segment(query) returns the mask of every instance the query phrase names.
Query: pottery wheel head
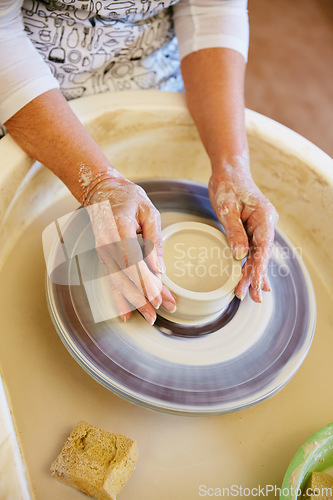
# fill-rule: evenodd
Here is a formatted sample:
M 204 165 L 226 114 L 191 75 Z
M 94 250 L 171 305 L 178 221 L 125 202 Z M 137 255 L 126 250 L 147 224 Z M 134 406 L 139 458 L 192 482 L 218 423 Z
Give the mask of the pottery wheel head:
M 271 292 L 265 293 L 262 304 L 256 304 L 248 296 L 241 304 L 235 297 L 223 312 L 198 320 L 189 319 L 179 322 L 159 317 L 154 326 L 150 326 L 137 312 L 133 312 L 129 321 L 124 323 L 117 318 L 108 316 L 110 309 L 106 280 L 96 279 L 102 268 L 94 251 L 85 247 L 90 240 L 86 236 L 89 220 L 83 217 L 71 232 L 71 249 L 80 247 L 74 258 L 68 258 L 72 253 L 65 252 L 63 239 L 51 246 L 51 253 L 59 265 L 50 264 L 49 269 L 58 269 L 47 274 L 46 291 L 51 317 L 62 340 L 69 351 L 85 370 L 99 382 L 115 393 L 141 405 L 167 412 L 204 415 L 225 413 L 250 406 L 274 394 L 286 384 L 296 372 L 307 354 L 314 333 L 316 310 L 314 292 L 308 272 L 301 258 L 287 237 L 280 230 L 276 231 L 274 247 L 268 270 Z M 185 221 L 202 222 L 221 229 L 210 204 L 206 185 L 183 180 L 153 180 L 140 183 L 161 214 L 163 228 L 175 223 Z M 68 222 L 64 220 L 57 225 L 58 232 Z M 59 249 L 65 254 L 59 257 Z

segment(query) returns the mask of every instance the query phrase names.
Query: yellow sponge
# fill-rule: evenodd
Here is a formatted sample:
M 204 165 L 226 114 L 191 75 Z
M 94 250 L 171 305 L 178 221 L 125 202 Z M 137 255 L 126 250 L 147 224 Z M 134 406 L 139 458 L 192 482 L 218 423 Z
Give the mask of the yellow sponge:
M 312 472 L 308 481 L 305 488 L 305 492 L 303 496 L 305 500 L 333 500 L 333 477 L 323 472 Z
M 67 440 L 61 452 L 51 466 L 51 474 L 65 484 L 81 491 L 99 500 L 115 500 L 131 475 L 134 469 L 138 454 L 137 443 L 126 436 L 105 431 L 84 422 L 79 422 L 74 428 Z

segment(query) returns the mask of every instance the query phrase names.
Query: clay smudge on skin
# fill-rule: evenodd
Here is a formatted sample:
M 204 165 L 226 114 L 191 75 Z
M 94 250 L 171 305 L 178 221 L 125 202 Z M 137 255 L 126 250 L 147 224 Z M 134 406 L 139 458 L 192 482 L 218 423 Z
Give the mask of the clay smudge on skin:
M 93 175 L 91 169 L 87 166 L 85 164 L 81 164 L 80 166 L 79 175 L 79 183 L 81 187 L 85 197 L 87 196 L 89 189 L 93 179 Z
M 83 192 L 83 202 L 85 203 L 92 189 L 99 185 L 103 180 L 107 180 L 124 179 L 123 175 L 119 173 L 116 169 L 111 166 L 107 167 L 106 171 L 98 172 L 94 172 L 87 164 L 81 163 L 79 171 L 79 183 Z M 99 191 L 97 194 L 100 195 L 103 193 Z M 104 197 L 102 201 L 106 198 Z
M 216 205 L 221 215 L 226 215 L 229 213 L 229 209 L 225 206 L 228 202 L 232 202 L 236 205 L 238 210 L 240 210 L 240 205 L 238 200 L 235 200 L 235 194 L 232 192 L 225 192 L 224 190 L 224 186 L 221 186 L 218 190 L 217 198 L 216 201 Z M 223 192 L 218 192 L 221 191 Z

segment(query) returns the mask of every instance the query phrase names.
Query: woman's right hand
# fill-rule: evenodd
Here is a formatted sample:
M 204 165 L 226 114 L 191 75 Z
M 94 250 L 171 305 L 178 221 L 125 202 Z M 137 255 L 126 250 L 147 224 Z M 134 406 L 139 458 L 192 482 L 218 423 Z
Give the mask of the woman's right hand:
M 165 267 L 163 257 L 163 242 L 161 232 L 160 214 L 149 199 L 144 190 L 121 175 L 117 173 L 117 176 L 104 179 L 89 190 L 84 202 L 89 214 L 95 239 L 95 246 L 100 259 L 108 271 L 108 278 L 115 305 L 122 320 L 126 321 L 130 318 L 131 310 L 137 309 L 152 326 L 156 319 L 156 310 L 161 306 L 173 313 L 176 309 L 176 301 L 172 294 L 162 283 L 160 279 L 156 274 L 165 273 Z M 143 253 L 136 235 L 142 234 L 144 251 Z
M 5 123 L 8 131 L 25 152 L 53 171 L 67 186 L 78 201 L 86 206 L 91 215 L 96 243 L 100 257 L 109 271 L 109 282 L 121 319 L 128 320 L 131 310 L 138 309 L 151 325 L 156 319 L 156 309 L 161 303 L 169 311 L 174 311 L 176 307 L 175 299 L 167 288 L 163 287 L 160 279 L 156 275 L 164 270 L 162 241 L 159 214 L 145 193 L 140 187 L 129 181 L 110 166 L 110 162 L 73 112 L 65 99 L 57 89 L 52 89 L 32 100 Z M 137 233 L 142 233 L 143 238 L 154 246 L 153 250 L 144 260 L 137 238 Z M 124 249 L 113 255 L 107 251 L 107 245 L 116 242 L 120 243 L 112 247 Z M 133 259 L 137 259 L 138 264 L 127 266 Z M 132 242 L 130 246 L 131 252 L 122 243 Z

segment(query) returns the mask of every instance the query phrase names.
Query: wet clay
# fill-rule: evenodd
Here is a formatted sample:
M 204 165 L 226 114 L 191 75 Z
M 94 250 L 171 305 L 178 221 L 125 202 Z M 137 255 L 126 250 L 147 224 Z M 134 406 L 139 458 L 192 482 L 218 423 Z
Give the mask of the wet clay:
M 216 290 L 225 284 L 230 274 L 230 264 L 224 256 L 224 249 L 215 238 L 207 234 L 189 231 L 180 231 L 166 239 L 164 246 L 164 256 L 166 267 L 166 276 L 177 285 L 187 290 L 197 292 L 208 292 Z

